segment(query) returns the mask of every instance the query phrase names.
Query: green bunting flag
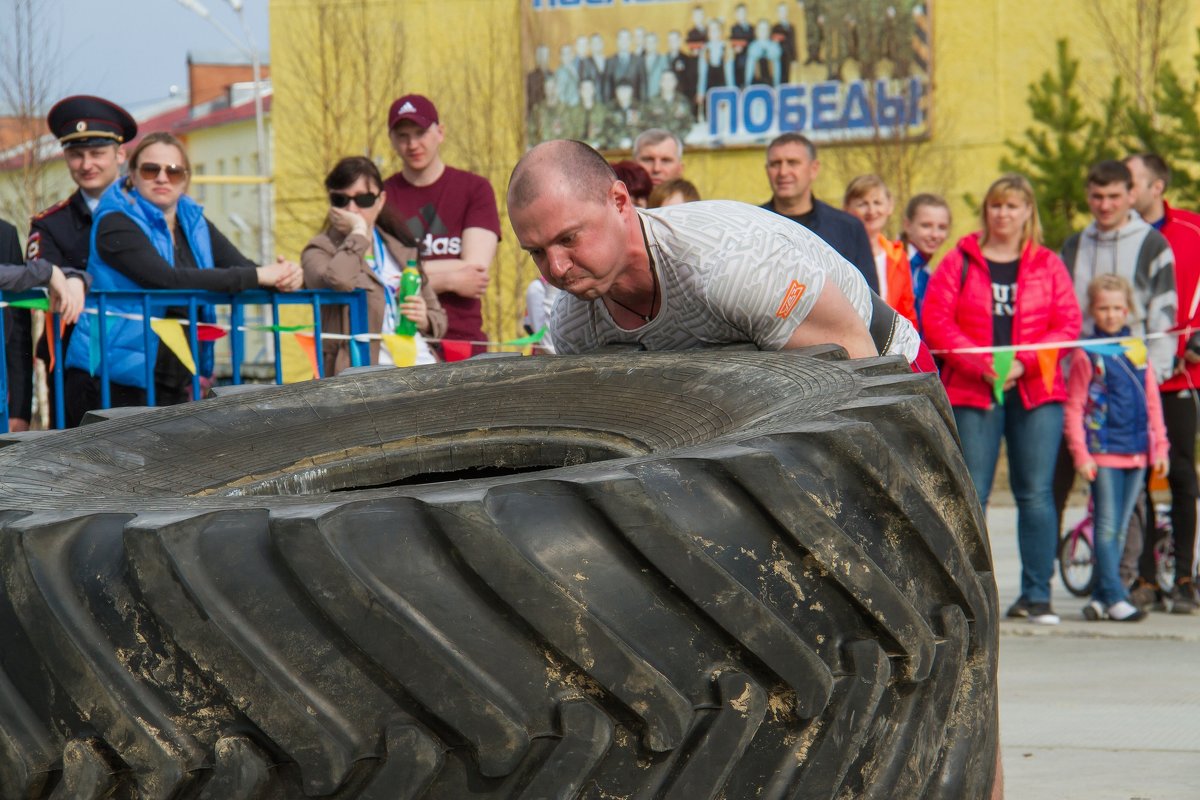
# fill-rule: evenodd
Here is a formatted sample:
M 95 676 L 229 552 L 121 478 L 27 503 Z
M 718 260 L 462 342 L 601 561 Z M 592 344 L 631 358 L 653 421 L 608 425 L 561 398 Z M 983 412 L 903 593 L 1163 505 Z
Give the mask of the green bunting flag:
M 1004 384 L 1011 370 L 1015 357 L 1015 352 L 1011 350 L 1004 350 L 993 353 L 993 370 L 996 375 L 994 386 L 994 392 L 997 404 L 1003 405 L 1004 399 Z
M 315 329 L 313 324 L 307 325 L 256 325 L 248 326 L 249 330 L 268 332 L 293 333 Z
M 548 326 L 544 326 L 533 334 L 513 340 L 503 342 L 504 345 L 511 346 L 521 346 L 535 344 L 539 343 L 545 336 L 548 330 Z
M 35 298 L 13 300 L 8 302 L 9 307 L 35 310 L 48 311 L 50 310 L 48 297 L 39 297 Z

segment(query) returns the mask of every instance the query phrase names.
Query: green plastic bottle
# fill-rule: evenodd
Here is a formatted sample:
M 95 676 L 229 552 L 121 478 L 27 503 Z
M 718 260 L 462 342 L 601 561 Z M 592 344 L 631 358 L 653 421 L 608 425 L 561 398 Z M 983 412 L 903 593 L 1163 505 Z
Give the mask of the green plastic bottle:
M 415 260 L 409 258 L 403 270 L 399 289 L 396 298 L 398 306 L 411 296 L 420 292 L 421 284 L 421 277 Z M 397 306 L 396 314 L 397 320 L 395 330 L 396 335 L 414 336 L 417 331 L 416 323 L 403 316 Z

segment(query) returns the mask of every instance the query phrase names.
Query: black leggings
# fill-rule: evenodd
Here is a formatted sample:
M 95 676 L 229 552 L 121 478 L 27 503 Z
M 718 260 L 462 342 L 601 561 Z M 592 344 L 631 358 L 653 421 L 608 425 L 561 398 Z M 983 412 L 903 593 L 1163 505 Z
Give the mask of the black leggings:
M 1193 577 L 1195 568 L 1194 555 L 1196 540 L 1198 482 L 1195 461 L 1195 442 L 1197 431 L 1197 401 L 1193 390 L 1166 392 L 1161 395 L 1164 418 L 1168 440 L 1170 445 L 1168 482 L 1171 494 L 1171 506 L 1170 515 L 1174 538 L 1176 579 Z M 1145 580 L 1153 581 L 1155 575 L 1153 530 L 1153 508 L 1148 513 L 1150 520 L 1147 525 L 1148 539 L 1143 548 L 1138 571 Z

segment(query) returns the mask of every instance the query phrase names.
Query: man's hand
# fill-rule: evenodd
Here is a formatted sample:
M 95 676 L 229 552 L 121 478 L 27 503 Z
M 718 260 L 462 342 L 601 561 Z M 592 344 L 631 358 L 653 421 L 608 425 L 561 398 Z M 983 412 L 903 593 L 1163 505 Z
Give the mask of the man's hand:
M 453 279 L 454 287 L 453 291 L 461 296 L 473 299 L 481 298 L 485 292 L 490 281 L 489 271 L 487 266 L 479 264 L 464 263 L 459 269 Z
M 86 289 L 82 279 L 68 278 L 58 266 L 53 266 L 49 286 L 51 309 L 60 314 L 65 324 L 74 324 L 82 311 Z

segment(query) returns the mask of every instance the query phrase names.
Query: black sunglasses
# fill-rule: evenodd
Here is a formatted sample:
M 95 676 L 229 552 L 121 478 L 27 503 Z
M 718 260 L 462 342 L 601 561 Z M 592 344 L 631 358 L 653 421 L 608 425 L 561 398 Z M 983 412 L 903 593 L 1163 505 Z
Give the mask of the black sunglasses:
M 381 195 L 377 193 L 361 193 L 353 195 L 349 195 L 339 192 L 329 192 L 329 198 L 332 206 L 336 208 L 347 208 L 352 201 L 361 209 L 366 209 L 372 207 Z
M 138 165 L 138 171 L 142 180 L 149 181 L 155 180 L 160 173 L 165 170 L 169 183 L 177 185 L 183 182 L 189 172 L 184 166 L 172 164 L 162 165 L 150 162 L 145 162 Z

